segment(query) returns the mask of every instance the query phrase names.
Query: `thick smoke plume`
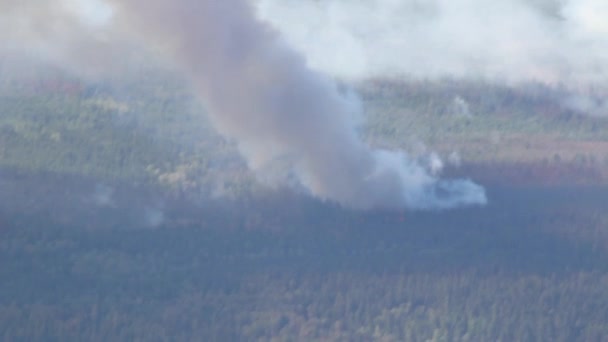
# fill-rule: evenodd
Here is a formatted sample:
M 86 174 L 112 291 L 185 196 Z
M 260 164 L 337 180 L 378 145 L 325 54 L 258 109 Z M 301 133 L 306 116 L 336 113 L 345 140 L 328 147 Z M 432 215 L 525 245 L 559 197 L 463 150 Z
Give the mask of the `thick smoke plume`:
M 438 209 L 469 205 L 484 204 L 486 200 L 484 189 L 468 180 L 440 180 L 402 153 L 372 149 L 362 142 L 357 132 L 358 102 L 346 92 L 340 91 L 331 78 L 309 68 L 306 60 L 292 49 L 276 30 L 256 18 L 254 9 L 248 2 L 241 0 L 126 0 L 110 2 L 114 12 L 113 26 L 152 45 L 156 51 L 163 51 L 191 79 L 206 105 L 216 128 L 225 135 L 235 139 L 252 169 L 259 171 L 278 160 L 289 164 L 294 177 L 314 196 L 355 208 L 395 208 Z
M 478 204 L 486 202 L 483 189 L 469 181 L 438 181 L 423 169 L 399 153 L 372 150 L 361 141 L 356 131 L 354 114 L 359 110 L 351 98 L 341 93 L 331 79 L 308 68 L 304 59 L 292 50 L 273 29 L 257 20 L 249 4 L 240 0 L 208 1 L 142 1 L 135 0 L 121 2 L 120 13 L 127 13 L 126 21 L 137 24 L 138 32 L 152 41 L 170 42 L 167 49 L 191 77 L 210 111 L 215 124 L 221 132 L 236 139 L 251 168 L 258 170 L 279 159 L 288 160 L 300 182 L 315 196 L 358 208 L 388 207 L 447 208 L 465 204 Z

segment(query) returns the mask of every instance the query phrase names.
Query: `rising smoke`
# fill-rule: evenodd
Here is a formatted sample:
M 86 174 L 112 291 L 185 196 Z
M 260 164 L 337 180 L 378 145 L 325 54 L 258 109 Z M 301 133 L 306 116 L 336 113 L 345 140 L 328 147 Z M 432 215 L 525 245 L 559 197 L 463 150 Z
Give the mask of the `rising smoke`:
M 257 171 L 276 160 L 289 160 L 298 179 L 313 195 L 357 208 L 392 207 L 429 208 L 449 208 L 461 205 L 485 203 L 485 195 L 482 188 L 469 181 L 439 181 L 401 153 L 372 150 L 360 140 L 355 127 L 355 115 L 359 109 L 355 101 L 340 92 L 330 78 L 309 68 L 304 59 L 290 48 L 276 31 L 256 19 L 249 4 L 240 0 L 209 1 L 151 1 L 134 0 L 121 2 L 119 13 L 125 15 L 122 19 L 137 26 L 137 32 L 154 43 L 168 44 L 167 50 L 194 82 L 209 110 L 216 127 L 224 134 L 236 139 L 251 168 Z
M 390 208 L 441 209 L 467 205 L 485 204 L 486 200 L 484 189 L 469 180 L 441 180 L 401 152 L 375 150 L 364 144 L 358 135 L 356 124 L 360 109 L 356 100 L 346 92 L 339 90 L 332 78 L 310 68 L 305 58 L 292 49 L 279 33 L 269 25 L 256 19 L 254 8 L 244 0 L 118 0 L 110 2 L 114 12 L 112 29 L 105 31 L 106 37 L 100 40 L 107 46 L 107 35 L 113 30 L 124 32 L 130 37 L 135 37 L 165 54 L 191 79 L 209 111 L 213 122 L 221 133 L 236 140 L 240 150 L 253 170 L 260 171 L 277 160 L 287 161 L 300 184 L 314 196 L 355 208 Z

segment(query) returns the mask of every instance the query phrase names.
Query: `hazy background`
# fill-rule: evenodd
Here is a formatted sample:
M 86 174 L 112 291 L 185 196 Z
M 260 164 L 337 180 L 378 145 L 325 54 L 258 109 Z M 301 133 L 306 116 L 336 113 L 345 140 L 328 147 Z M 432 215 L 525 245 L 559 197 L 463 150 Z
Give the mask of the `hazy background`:
M 436 78 L 448 77 L 489 79 L 499 82 L 520 82 L 533 81 L 557 85 L 562 84 L 574 87 L 605 83 L 608 52 L 608 25 L 605 19 L 608 12 L 608 4 L 600 0 L 564 1 L 540 0 L 510 0 L 488 1 L 481 0 L 431 1 L 388 0 L 354 1 L 328 0 L 324 1 L 260 0 L 258 4 L 260 16 L 273 24 L 299 49 L 306 55 L 312 66 L 352 80 L 389 75 L 393 77 Z
M 0 1 L 0 341 L 253 341 L 257 340 L 332 341 L 602 341 L 608 334 L 608 125 L 605 78 L 605 4 L 591 1 L 254 1 L 49 1 Z

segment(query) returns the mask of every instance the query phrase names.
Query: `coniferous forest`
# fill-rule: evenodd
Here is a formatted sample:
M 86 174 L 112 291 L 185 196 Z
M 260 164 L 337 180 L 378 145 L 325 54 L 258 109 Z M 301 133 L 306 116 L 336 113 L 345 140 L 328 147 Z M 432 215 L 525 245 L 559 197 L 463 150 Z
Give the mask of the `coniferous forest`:
M 603 341 L 608 334 L 608 119 L 575 113 L 560 104 L 561 91 L 542 86 L 510 87 L 476 82 L 449 80 L 440 82 L 372 80 L 355 85 L 367 115 L 359 133 L 373 146 L 403 150 L 424 164 L 433 152 L 445 162 L 442 177 L 468 177 L 485 186 L 489 204 L 446 211 L 379 210 L 357 211 L 311 197 L 295 188 L 273 187 L 249 171 L 234 142 L 219 136 L 208 121 L 204 107 L 183 81 L 162 70 L 135 70 L 118 80 L 88 81 L 58 70 L 40 69 L 25 77 L 0 72 L 0 341 L 559 341 Z

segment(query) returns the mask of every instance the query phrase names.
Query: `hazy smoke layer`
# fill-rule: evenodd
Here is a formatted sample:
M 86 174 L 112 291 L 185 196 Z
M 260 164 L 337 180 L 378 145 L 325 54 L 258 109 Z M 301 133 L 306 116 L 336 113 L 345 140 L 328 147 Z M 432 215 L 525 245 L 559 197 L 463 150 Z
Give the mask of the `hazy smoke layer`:
M 313 67 L 348 79 L 358 79 L 378 76 L 395 75 L 422 78 L 458 77 L 479 78 L 510 82 L 537 81 L 550 84 L 561 83 L 574 83 L 578 86 L 593 83 L 607 84 L 608 75 L 608 1 L 604 0 L 338 0 L 303 1 L 299 0 L 259 0 L 258 9 L 261 16 L 280 29 L 294 46 L 305 55 Z
M 0 58 L 9 59 L 12 65 L 25 57 L 27 59 L 54 63 L 81 75 L 94 77 L 123 68 L 132 60 L 131 52 L 136 42 L 130 38 L 129 32 L 107 25 L 112 15 L 111 9 L 101 0 L 0 0 Z
M 315 196 L 355 208 L 404 207 L 424 209 L 452 207 L 486 203 L 485 189 L 467 180 L 441 181 L 401 153 L 372 150 L 361 141 L 356 131 L 355 122 L 359 109 L 352 97 L 339 91 L 330 78 L 310 69 L 304 59 L 290 48 L 274 29 L 257 20 L 249 3 L 242 0 L 117 0 L 112 3 L 115 13 L 115 26 L 134 34 L 168 54 L 184 72 L 190 76 L 209 110 L 216 127 L 224 134 L 237 140 L 252 169 L 260 171 L 276 160 L 287 161 L 299 182 Z

